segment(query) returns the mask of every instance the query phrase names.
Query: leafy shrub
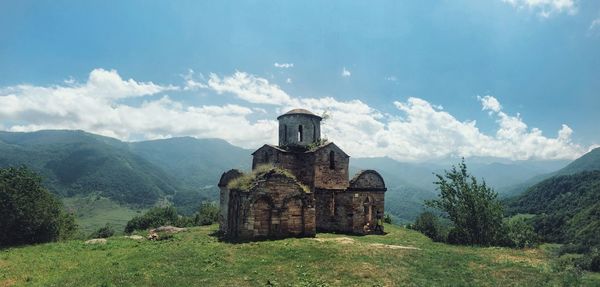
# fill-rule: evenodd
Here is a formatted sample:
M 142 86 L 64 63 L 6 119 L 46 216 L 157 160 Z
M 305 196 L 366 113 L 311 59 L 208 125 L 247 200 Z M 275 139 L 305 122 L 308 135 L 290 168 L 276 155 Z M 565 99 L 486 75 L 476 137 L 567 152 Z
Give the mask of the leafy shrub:
M 0 246 L 4 246 L 48 242 L 68 238 L 76 232 L 77 228 L 72 215 L 65 212 L 61 203 L 48 191 L 42 186 L 40 177 L 25 167 L 0 169 L 0 210 L 2 214 L 0 218 Z
M 113 228 L 108 224 L 104 225 L 106 226 L 100 228 L 92 233 L 89 237 L 92 238 L 107 238 L 113 236 L 115 232 Z
M 430 238 L 435 241 L 445 241 L 447 236 L 444 226 L 440 222 L 439 218 L 430 211 L 421 213 L 416 219 L 415 222 L 411 227 L 413 229 L 418 231 L 422 233 Z
M 510 246 L 519 248 L 532 247 L 536 246 L 538 242 L 538 237 L 534 230 L 533 226 L 529 223 L 525 217 L 521 216 L 514 216 L 506 221 L 506 233 Z
M 385 213 L 383 220 L 383 222 L 388 224 L 392 224 L 393 221 L 391 215 L 389 213 Z
M 169 232 L 158 232 L 157 235 L 158 235 L 157 239 L 158 241 L 169 240 L 173 238 L 174 238 L 174 234 Z
M 438 180 L 435 183 L 440 191 L 439 198 L 437 199 L 426 201 L 426 205 L 439 210 L 452 221 L 453 227 L 449 235 L 449 242 L 461 244 L 490 245 L 495 245 L 502 244 L 503 228 L 504 228 L 502 220 L 503 214 L 503 209 L 501 204 L 497 197 L 497 193 L 487 186 L 485 182 L 479 183 L 476 178 L 468 173 L 464 158 L 461 163 L 453 167 L 443 175 L 435 174 Z
M 209 202 L 203 202 L 200 207 L 194 218 L 194 225 L 209 225 L 214 223 L 218 221 L 219 207 L 215 203 Z
M 593 249 L 589 252 L 578 257 L 573 263 L 576 267 L 586 270 L 596 272 L 600 272 L 600 250 L 597 248 L 591 248 Z
M 172 225 L 182 227 L 182 222 L 179 217 L 175 208 L 171 206 L 167 207 L 161 208 L 153 208 L 143 215 L 134 217 L 126 224 L 125 231 L 126 233 L 130 233 L 136 230 L 143 230 L 157 227 L 167 225 Z

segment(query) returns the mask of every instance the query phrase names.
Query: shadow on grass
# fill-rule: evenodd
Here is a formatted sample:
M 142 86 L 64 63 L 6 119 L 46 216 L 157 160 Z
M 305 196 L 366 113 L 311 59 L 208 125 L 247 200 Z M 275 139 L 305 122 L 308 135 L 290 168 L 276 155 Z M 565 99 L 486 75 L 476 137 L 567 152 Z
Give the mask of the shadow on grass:
M 289 238 L 315 238 L 317 235 L 308 235 L 286 236 L 267 236 L 252 238 L 237 238 L 228 236 L 220 230 L 216 230 L 208 235 L 215 238 L 220 242 L 228 243 L 233 244 L 239 244 L 255 242 L 272 241 L 277 241 Z M 331 234 L 344 235 L 355 236 L 378 235 L 387 235 L 387 232 L 381 232 L 365 234 L 349 233 L 347 232 L 321 231 L 316 234 Z

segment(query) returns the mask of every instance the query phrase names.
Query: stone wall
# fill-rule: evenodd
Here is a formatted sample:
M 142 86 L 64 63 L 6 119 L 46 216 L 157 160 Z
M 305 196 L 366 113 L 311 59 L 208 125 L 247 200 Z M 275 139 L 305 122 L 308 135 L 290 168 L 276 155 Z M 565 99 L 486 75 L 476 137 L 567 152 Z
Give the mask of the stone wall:
M 230 194 L 229 209 L 229 223 L 228 233 L 231 237 L 244 239 L 265 238 L 280 238 L 294 236 L 314 236 L 316 232 L 314 193 L 307 193 L 295 179 L 279 174 L 274 174 L 265 180 L 260 182 L 249 191 L 232 190 Z
M 314 152 L 314 186 L 318 189 L 331 189 L 342 190 L 347 188 L 349 184 L 348 177 L 349 156 L 344 153 L 341 149 L 334 144 L 330 143 Z
M 320 118 L 315 116 L 299 114 L 294 114 L 292 115 L 284 115 L 279 118 L 279 146 L 294 145 L 306 146 L 321 139 L 320 122 Z M 299 141 L 299 129 L 302 125 L 302 141 Z
M 261 165 L 268 164 L 290 171 L 301 183 L 309 187 L 314 186 L 314 154 L 309 152 L 288 152 L 272 146 L 265 145 L 253 153 L 253 169 Z
M 236 169 L 232 169 L 222 174 L 218 185 L 220 192 L 220 205 L 218 221 L 219 221 L 219 231 L 223 232 L 227 231 L 228 214 L 229 198 L 229 190 L 227 187 L 230 181 L 242 175 L 240 171 Z

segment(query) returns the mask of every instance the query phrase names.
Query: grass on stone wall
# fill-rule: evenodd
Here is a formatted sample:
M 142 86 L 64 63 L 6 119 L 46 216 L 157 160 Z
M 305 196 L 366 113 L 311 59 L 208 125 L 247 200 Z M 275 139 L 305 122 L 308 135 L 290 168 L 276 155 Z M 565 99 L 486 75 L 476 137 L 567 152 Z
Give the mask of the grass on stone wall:
M 264 179 L 267 175 L 272 173 L 282 175 L 291 179 L 292 179 L 298 183 L 306 193 L 311 192 L 305 185 L 301 184 L 291 172 L 285 169 L 284 169 L 268 164 L 257 166 L 252 172 L 248 173 L 244 173 L 239 177 L 232 180 L 228 183 L 227 187 L 232 190 L 237 190 L 248 191 L 257 184 L 259 180 Z
M 220 242 L 213 234 L 218 226 L 212 225 L 177 234 L 171 239 L 162 241 L 134 240 L 120 236 L 110 237 L 105 245 L 89 245 L 80 240 L 0 250 L 0 286 L 254 286 L 579 286 L 599 286 L 600 276 L 594 273 L 582 273 L 558 267 L 543 248 L 528 249 L 488 248 L 454 246 L 433 242 L 419 233 L 396 226 L 386 225 L 387 235 L 351 236 L 335 234 L 318 234 L 316 238 L 297 238 L 236 244 Z

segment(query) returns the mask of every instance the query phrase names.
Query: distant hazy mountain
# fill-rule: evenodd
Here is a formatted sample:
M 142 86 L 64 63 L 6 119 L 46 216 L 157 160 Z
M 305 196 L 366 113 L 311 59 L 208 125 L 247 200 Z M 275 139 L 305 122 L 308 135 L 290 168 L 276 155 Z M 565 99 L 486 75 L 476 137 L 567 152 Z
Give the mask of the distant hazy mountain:
M 29 133 L 0 132 L 0 166 L 28 165 L 41 174 L 53 192 L 66 196 L 97 192 L 118 202 L 143 205 L 150 205 L 165 197 L 183 209 L 192 210 L 202 200 L 207 198 L 217 200 L 218 190 L 215 186 L 223 172 L 233 168 L 249 170 L 251 165 L 251 150 L 239 148 L 219 139 L 198 139 L 187 137 L 129 143 L 80 131 L 40 131 Z M 433 173 L 441 173 L 461 160 L 451 160 L 422 163 L 407 163 L 385 158 L 350 158 L 350 177 L 362 169 L 375 169 L 381 173 L 388 187 L 386 209 L 402 221 L 412 220 L 422 209 L 423 201 L 436 196 Z M 500 192 L 513 185 L 558 169 L 565 162 L 540 162 L 526 161 L 516 162 L 482 158 L 467 159 L 468 170 L 479 178 L 484 178 L 486 182 Z M 565 169 L 577 170 L 594 164 L 583 158 L 581 163 L 574 163 Z
M 158 140 L 135 142 L 129 144 L 131 151 L 161 168 L 171 176 L 178 180 L 185 188 L 195 190 L 210 190 L 209 194 L 212 198 L 216 198 L 217 194 L 217 190 L 216 185 L 222 173 L 230 169 L 236 168 L 242 170 L 249 170 L 251 167 L 251 153 L 254 151 L 244 149 L 234 146 L 223 140 L 219 139 L 199 139 L 187 137 Z
M 534 176 L 520 183 L 504 188 L 503 196 L 510 197 L 517 196 L 524 193 L 528 188 L 534 185 L 552 177 L 562 175 L 570 175 L 585 171 L 589 171 L 600 170 L 600 148 L 596 148 L 577 159 L 560 169 Z
M 351 175 L 362 169 L 374 169 L 382 174 L 388 188 L 386 195 L 386 209 L 394 214 L 402 221 L 411 221 L 422 211 L 424 200 L 435 198 L 438 194 L 434 182 L 436 178 L 434 173 L 443 174 L 444 170 L 449 170 L 454 165 L 460 162 L 460 158 L 453 161 L 448 159 L 437 162 L 426 162 L 414 163 L 400 162 L 386 157 L 381 158 L 351 158 L 350 165 Z M 501 194 L 515 184 L 523 182 L 531 178 L 556 170 L 565 165 L 566 161 L 512 161 L 489 158 L 465 159 L 469 172 L 479 179 L 483 178 L 487 184 Z
M 117 140 L 79 131 L 48 131 L 22 133 L 0 132 L 0 167 L 26 165 L 38 172 L 43 176 L 47 186 L 55 193 L 65 196 L 70 196 L 79 194 L 98 193 L 113 200 L 123 203 L 143 205 L 151 205 L 164 196 L 174 194 L 179 187 L 177 182 L 169 175 L 146 160 L 130 152 L 127 145 Z

